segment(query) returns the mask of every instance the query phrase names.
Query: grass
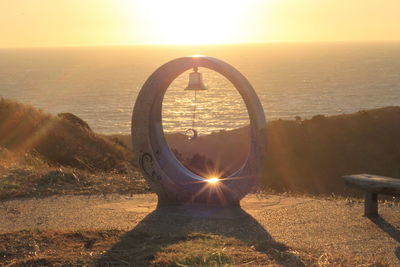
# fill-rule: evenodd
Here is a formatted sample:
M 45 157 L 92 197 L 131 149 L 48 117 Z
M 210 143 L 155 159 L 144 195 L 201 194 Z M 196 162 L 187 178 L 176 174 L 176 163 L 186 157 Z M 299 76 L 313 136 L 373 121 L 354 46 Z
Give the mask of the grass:
M 44 197 L 59 194 L 86 195 L 87 194 L 110 194 L 114 193 L 121 194 L 127 194 L 146 193 L 150 192 L 150 188 L 137 170 L 132 168 L 129 172 L 122 173 L 114 172 L 96 172 L 69 167 L 58 167 L 49 165 L 39 157 L 28 153 L 18 154 L 0 148 L 0 199 L 10 199 L 18 197 Z
M 93 132 L 88 124 L 71 113 L 63 113 L 53 116 L 28 105 L 1 98 L 0 103 L 0 197 L 29 196 L 57 194 L 66 192 L 75 194 L 106 193 L 143 193 L 149 190 L 134 163 L 129 136 L 116 135 L 106 136 Z M 265 172 L 259 189 L 263 190 L 271 188 L 278 192 L 293 192 L 326 196 L 333 193 L 344 196 L 361 196 L 358 191 L 347 187 L 340 178 L 342 175 L 354 173 L 373 173 L 395 177 L 399 176 L 400 143 L 398 122 L 400 118 L 400 107 L 388 107 L 345 115 L 326 117 L 319 115 L 311 119 L 283 120 L 272 121 L 268 125 L 268 154 L 264 163 Z M 248 127 L 235 130 L 223 131 L 200 137 L 195 142 L 187 143 L 181 133 L 166 135 L 171 147 L 182 160 L 183 164 L 193 170 L 212 168 L 221 169 L 221 173 L 229 172 L 238 167 L 247 155 L 248 143 Z M 112 183 L 107 177 L 116 177 Z M 44 185 L 51 186 L 49 190 L 45 190 Z M 134 180 L 135 186 L 128 184 Z M 76 192 L 71 188 L 76 185 Z
M 220 233 L 193 230 L 177 234 L 177 231 L 155 234 L 142 230 L 123 231 L 115 230 L 93 231 L 42 231 L 38 229 L 29 229 L 12 233 L 0 233 L 0 265 L 11 266 L 72 266 L 83 265 L 112 266 L 343 266 L 355 266 L 362 263 L 363 258 L 355 258 L 351 255 L 339 256 L 318 249 L 306 250 L 287 246 L 272 239 L 254 240 L 223 234 L 232 230 L 243 232 L 244 236 L 250 236 L 251 226 L 243 228 L 220 222 L 214 226 L 220 229 Z M 129 137 L 105 136 L 93 132 L 87 123 L 70 113 L 64 113 L 54 117 L 30 106 L 1 98 L 0 103 L 0 200 L 22 197 L 42 197 L 60 194 L 106 194 L 111 193 L 124 194 L 147 193 L 150 189 L 132 162 L 133 158 L 129 148 Z M 331 192 L 339 185 L 332 177 L 340 177 L 340 172 L 332 172 L 331 168 L 349 173 L 362 168 L 374 161 L 369 170 L 394 175 L 398 174 L 398 167 L 393 162 L 398 162 L 398 127 L 391 122 L 399 120 L 400 110 L 396 108 L 384 109 L 328 118 L 315 116 L 312 120 L 296 121 L 277 121 L 270 124 L 271 135 L 268 177 L 274 181 L 266 180 L 266 184 L 280 192 L 292 190 L 293 194 L 322 193 Z M 346 201 L 351 204 L 360 201 L 356 198 L 332 194 L 329 199 Z M 180 229 L 191 226 L 190 222 L 181 223 L 176 218 L 168 224 Z M 382 151 L 389 147 L 393 149 L 393 157 L 384 160 Z M 357 154 L 373 155 L 363 162 L 358 162 Z M 394 199 L 383 204 L 399 206 L 399 202 Z M 215 141 L 220 139 L 227 133 L 214 134 Z M 377 264 L 366 264 L 362 266 L 384 266 Z M 340 155 L 350 157 L 344 162 Z M 165 222 L 165 217 L 153 220 Z M 372 122 L 374 131 L 368 132 Z M 326 152 L 336 150 L 333 156 Z M 218 149 L 213 150 L 225 151 L 223 147 Z M 319 180 L 321 176 L 329 180 Z M 364 143 L 370 144 L 364 149 Z M 295 184 L 301 180 L 304 184 Z M 289 187 L 291 181 L 295 187 Z M 310 180 L 302 180 L 305 176 Z
M 151 191 L 133 162 L 133 156 L 130 150 L 122 143 L 118 139 L 98 134 L 92 131 L 87 123 L 70 113 L 62 113 L 55 116 L 46 113 L 31 106 L 14 101 L 0 98 L 0 199 L 8 199 L 18 197 L 43 197 L 58 194 L 105 194 L 112 193 L 125 194 L 146 193 Z
M 48 164 L 54 166 L 66 166 L 93 172 L 100 171 L 108 172 L 113 171 L 122 172 L 126 172 L 128 168 L 133 168 L 133 156 L 130 150 L 124 146 L 121 142 L 117 142 L 112 138 L 93 132 L 85 122 L 71 113 L 62 113 L 55 116 L 46 113 L 31 106 L 14 101 L 0 98 L 0 147 L 4 148 L 17 153 L 16 155 L 22 155 L 29 153 L 39 157 Z
M 340 176 L 359 173 L 367 173 L 400 178 L 400 123 L 400 107 L 386 107 L 333 116 L 317 115 L 309 119 L 283 120 L 270 121 L 267 126 L 268 138 L 268 146 L 266 158 L 263 164 L 264 170 L 261 188 L 273 189 L 279 192 L 296 192 L 315 195 L 329 195 L 333 193 L 345 196 L 362 196 L 354 190 L 345 185 Z M 240 168 L 246 159 L 249 142 L 249 126 L 228 131 L 222 131 L 199 137 L 195 140 L 188 142 L 182 133 L 174 133 L 166 134 L 166 139 L 178 158 L 182 158 L 183 165 L 200 169 L 215 168 L 217 173 L 229 173 Z M 129 145 L 130 136 L 114 136 Z M 207 164 L 208 160 L 215 164 Z
M 85 265 L 108 266 L 254 266 L 356 266 L 356 262 L 350 258 L 336 258 L 332 255 L 315 251 L 299 251 L 274 241 L 267 241 L 256 243 L 245 242 L 234 238 L 217 235 L 200 233 L 192 233 L 185 235 L 163 234 L 153 235 L 143 232 L 128 232 L 111 230 L 105 231 L 82 231 L 72 232 L 25 230 L 14 233 L 6 233 L 0 234 L 0 261 L 6 266 L 70 266 Z
M 337 203 L 333 201 L 312 201 L 305 205 L 297 205 L 277 210 L 266 210 L 266 214 L 257 214 L 257 220 L 250 216 L 231 218 L 195 218 L 188 216 L 180 216 L 169 210 L 158 209 L 149 214 L 129 231 L 121 230 L 80 230 L 72 231 L 48 230 L 37 228 L 32 228 L 11 233 L 0 233 L 0 262 L 6 266 L 37 266 L 41 264 L 47 266 L 227 266 L 397 266 L 389 256 L 399 250 L 396 240 L 399 231 L 388 228 L 383 232 L 374 224 L 361 216 L 360 209 L 349 209 L 348 205 Z M 379 226 L 384 228 L 397 221 L 394 213 L 392 216 L 386 216 L 387 222 Z M 389 230 L 393 233 L 383 233 Z
M 150 189 L 147 184 L 143 179 L 123 174 L 111 173 L 95 173 L 83 172 L 79 170 L 67 168 L 49 168 L 45 170 L 38 170 L 31 168 L 19 168 L 8 169 L 6 173 L 0 175 L 0 199 L 10 199 L 18 197 L 45 197 L 60 194 L 80 195 L 97 194 L 128 194 L 149 193 Z M 138 174 L 136 177 L 140 177 Z

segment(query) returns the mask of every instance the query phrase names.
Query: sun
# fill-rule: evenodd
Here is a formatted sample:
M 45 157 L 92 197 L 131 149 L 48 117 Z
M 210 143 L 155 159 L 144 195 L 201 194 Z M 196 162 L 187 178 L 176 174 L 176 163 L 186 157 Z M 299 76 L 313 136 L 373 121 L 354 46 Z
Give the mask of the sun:
M 249 12 L 255 5 L 258 0 L 196 0 L 127 0 L 121 2 L 121 7 L 125 8 L 127 14 L 134 18 L 134 23 L 140 23 L 140 25 L 132 25 L 133 31 L 137 31 L 137 27 L 141 27 L 141 34 L 146 34 L 150 42 L 166 44 L 208 44 L 229 43 L 234 42 L 243 30 L 242 25 L 245 19 L 249 19 Z
M 214 184 L 219 182 L 221 180 L 217 177 L 210 177 L 209 179 L 208 177 L 206 181 L 209 183 Z

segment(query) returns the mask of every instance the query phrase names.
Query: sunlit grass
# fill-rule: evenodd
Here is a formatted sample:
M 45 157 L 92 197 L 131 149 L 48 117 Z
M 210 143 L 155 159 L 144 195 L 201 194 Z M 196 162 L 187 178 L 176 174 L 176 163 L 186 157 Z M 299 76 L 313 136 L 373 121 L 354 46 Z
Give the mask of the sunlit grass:
M 350 254 L 345 257 L 341 257 L 318 251 L 310 251 L 294 250 L 282 243 L 271 240 L 265 240 L 258 242 L 251 242 L 221 235 L 199 233 L 177 234 L 151 234 L 135 230 L 128 232 L 117 230 L 95 231 L 45 231 L 36 228 L 10 233 L 0 233 L 0 244 L 7 246 L 7 251 L 3 251 L 5 265 L 31 266 L 72 265 L 119 266 L 354 266 L 358 264 Z
M 101 231 L 77 231 L 73 232 L 57 231 L 42 231 L 38 229 L 28 229 L 20 232 L 0 234 L 0 242 L 8 247 L 5 263 L 17 263 L 17 265 L 28 265 L 32 266 L 40 264 L 48 266 L 53 264 L 115 266 L 242 266 L 248 264 L 252 266 L 277 266 L 284 262 L 291 266 L 303 266 L 299 259 L 288 256 L 287 248 L 282 249 L 273 242 L 253 246 L 249 243 L 235 238 L 212 234 L 196 233 L 191 233 L 179 235 L 165 234 L 154 235 L 139 231 L 127 232 L 117 230 Z M 31 257 L 35 253 L 38 257 Z

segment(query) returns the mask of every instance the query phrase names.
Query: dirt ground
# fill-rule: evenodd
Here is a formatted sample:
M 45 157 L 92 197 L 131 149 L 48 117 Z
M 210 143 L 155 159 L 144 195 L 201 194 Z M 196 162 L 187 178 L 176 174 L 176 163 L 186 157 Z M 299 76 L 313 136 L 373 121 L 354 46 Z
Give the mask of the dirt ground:
M 313 255 L 318 255 L 318 260 L 311 265 L 334 266 L 332 259 L 347 259 L 362 266 L 400 266 L 400 207 L 387 204 L 380 204 L 380 216 L 373 219 L 363 217 L 363 203 L 343 200 L 331 200 L 311 198 L 273 195 L 269 196 L 250 194 L 241 202 L 242 209 L 204 209 L 197 207 L 186 207 L 179 209 L 156 209 L 156 196 L 152 194 L 127 196 L 116 195 L 106 196 L 57 196 L 39 199 L 19 199 L 0 202 L 0 234 L 15 233 L 22 230 L 39 231 L 118 231 L 119 235 L 138 233 L 145 233 L 151 236 L 166 234 L 174 234 L 189 235 L 193 233 L 216 235 L 256 244 L 273 241 L 288 247 L 293 251 L 301 251 Z M 124 238 L 115 238 L 116 246 L 124 242 Z M 342 261 L 342 265 L 346 266 L 346 261 Z

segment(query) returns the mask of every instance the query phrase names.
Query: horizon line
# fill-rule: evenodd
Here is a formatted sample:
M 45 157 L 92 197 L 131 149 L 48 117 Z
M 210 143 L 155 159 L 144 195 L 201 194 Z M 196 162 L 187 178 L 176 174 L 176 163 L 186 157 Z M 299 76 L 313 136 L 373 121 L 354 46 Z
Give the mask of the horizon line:
M 392 40 L 350 40 L 328 41 L 279 41 L 257 42 L 237 42 L 215 43 L 205 43 L 193 44 L 189 43 L 185 44 L 179 43 L 166 43 L 148 42 L 128 44 L 115 44 L 93 45 L 60 45 L 38 46 L 24 46 L 4 47 L 0 47 L 0 50 L 23 49 L 35 49 L 68 48 L 95 48 L 118 47 L 144 47 L 146 46 L 151 47 L 151 46 L 158 47 L 199 47 L 216 46 L 220 46 L 251 45 L 265 45 L 288 44 L 339 44 L 362 43 L 393 43 L 400 42 L 400 39 L 396 39 Z

